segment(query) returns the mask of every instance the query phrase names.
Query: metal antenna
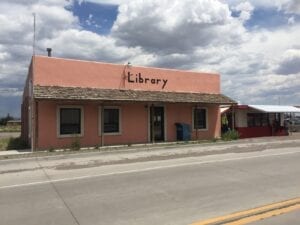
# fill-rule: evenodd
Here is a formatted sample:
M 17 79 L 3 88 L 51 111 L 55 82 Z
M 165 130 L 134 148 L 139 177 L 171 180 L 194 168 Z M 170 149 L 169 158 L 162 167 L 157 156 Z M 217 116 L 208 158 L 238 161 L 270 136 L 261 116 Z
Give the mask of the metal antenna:
M 36 15 L 37 14 L 33 13 L 33 56 L 35 56 L 35 48 L 36 42 L 35 44 L 36 40 Z

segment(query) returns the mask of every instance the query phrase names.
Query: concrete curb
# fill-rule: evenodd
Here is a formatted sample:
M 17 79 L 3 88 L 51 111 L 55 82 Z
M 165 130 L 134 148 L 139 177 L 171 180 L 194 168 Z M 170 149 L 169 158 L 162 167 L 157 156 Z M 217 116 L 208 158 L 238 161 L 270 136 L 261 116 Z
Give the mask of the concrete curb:
M 74 156 L 78 155 L 93 154 L 111 155 L 116 154 L 130 154 L 147 152 L 150 157 L 154 152 L 161 151 L 172 151 L 172 155 L 179 157 L 179 155 L 186 155 L 186 151 L 180 151 L 179 147 L 180 148 L 197 148 L 197 151 L 190 151 L 205 154 L 202 152 L 207 152 L 213 155 L 212 147 L 216 147 L 217 151 L 215 151 L 216 153 L 221 151 L 223 152 L 228 149 L 237 145 L 241 145 L 243 149 L 244 148 L 250 145 L 260 146 L 263 147 L 268 144 L 273 144 L 292 143 L 300 146 L 300 135 L 292 138 L 289 136 L 283 138 L 279 137 L 274 138 L 262 138 L 242 139 L 234 141 L 220 141 L 214 142 L 210 141 L 192 142 L 169 142 L 150 144 L 140 144 L 128 146 L 126 145 L 114 146 L 110 146 L 100 147 L 99 149 L 91 148 L 83 148 L 77 151 L 71 150 L 57 150 L 53 152 L 45 151 L 34 152 L 30 152 L 30 150 L 23 150 L 21 151 L 13 150 L 2 152 L 0 152 L 0 160 L 12 159 L 33 158 L 55 157 Z M 225 148 L 219 148 L 223 146 Z M 173 153 L 172 148 L 174 151 Z

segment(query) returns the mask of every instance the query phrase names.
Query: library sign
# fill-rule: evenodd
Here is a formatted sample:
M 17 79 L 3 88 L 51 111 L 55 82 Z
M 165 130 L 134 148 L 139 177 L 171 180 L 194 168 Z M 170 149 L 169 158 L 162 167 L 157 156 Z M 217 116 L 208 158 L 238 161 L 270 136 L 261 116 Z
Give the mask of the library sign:
M 141 73 L 135 74 L 131 74 L 133 73 L 128 72 L 127 77 L 127 82 L 130 83 L 150 84 L 157 85 L 161 87 L 161 89 L 164 89 L 168 81 L 168 79 L 150 78 L 142 76 L 142 74 Z

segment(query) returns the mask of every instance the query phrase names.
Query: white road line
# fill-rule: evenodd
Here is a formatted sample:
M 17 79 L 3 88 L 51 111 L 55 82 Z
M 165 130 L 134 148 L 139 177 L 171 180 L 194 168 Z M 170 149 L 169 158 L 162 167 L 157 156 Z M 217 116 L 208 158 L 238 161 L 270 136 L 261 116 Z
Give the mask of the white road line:
M 164 169 L 180 167 L 188 166 L 205 164 L 232 161 L 242 160 L 246 159 L 261 158 L 268 157 L 277 156 L 300 153 L 300 149 L 299 151 L 293 151 L 281 153 L 271 154 L 267 154 L 255 156 L 250 156 L 234 158 L 227 159 L 213 160 L 185 163 L 181 163 L 174 165 L 159 166 L 155 167 L 140 169 L 136 170 L 136 169 L 124 171 L 108 173 L 93 175 L 80 176 L 76 177 L 58 179 L 43 181 L 19 184 L 5 186 L 1 186 L 0 189 L 4 189 L 21 187 L 37 185 L 52 183 L 60 182 L 77 180 L 93 178 L 98 177 L 102 177 L 114 175 L 118 175 L 134 173 L 148 172 L 148 171 Z

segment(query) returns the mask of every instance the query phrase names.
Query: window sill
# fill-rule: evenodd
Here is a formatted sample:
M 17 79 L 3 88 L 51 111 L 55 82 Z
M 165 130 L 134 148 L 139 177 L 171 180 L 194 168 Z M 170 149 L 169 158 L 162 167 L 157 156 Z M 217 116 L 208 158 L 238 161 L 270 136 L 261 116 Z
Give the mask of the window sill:
M 208 129 L 206 128 L 202 129 L 204 128 L 200 129 L 193 129 L 194 132 L 199 131 L 208 131 Z
M 57 135 L 57 138 L 70 138 L 83 137 L 83 134 L 68 134 L 60 135 L 61 134 Z
M 122 133 L 120 132 L 112 132 L 110 133 L 103 133 L 104 136 L 115 135 L 122 135 Z M 100 136 L 101 136 L 101 135 L 100 134 Z

